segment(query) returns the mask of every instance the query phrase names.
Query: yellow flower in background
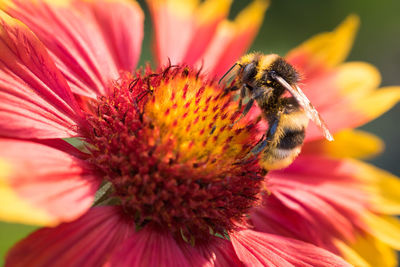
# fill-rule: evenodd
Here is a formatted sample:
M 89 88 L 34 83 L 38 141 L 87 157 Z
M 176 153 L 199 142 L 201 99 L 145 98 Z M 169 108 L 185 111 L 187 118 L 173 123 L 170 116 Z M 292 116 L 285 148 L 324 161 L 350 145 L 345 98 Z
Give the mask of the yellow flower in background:
M 353 129 L 381 115 L 400 100 L 400 87 L 378 88 L 381 75 L 372 65 L 359 62 L 343 63 L 351 47 L 358 24 L 357 16 L 350 16 L 332 32 L 318 35 L 291 51 L 285 58 L 302 75 L 301 87 L 325 120 L 336 140 L 333 144 L 326 142 L 312 123 L 308 128 L 303 151 L 293 164 L 284 170 L 272 171 L 265 176 L 257 161 L 241 162 L 268 127 L 265 122 L 250 114 L 231 127 L 240 114 L 232 93 L 226 94 L 217 81 L 228 68 L 244 54 L 259 29 L 268 1 L 255 0 L 232 21 L 226 19 L 231 2 L 224 0 L 193 1 L 163 0 L 147 0 L 154 21 L 157 69 L 136 70 L 143 33 L 143 14 L 137 2 L 122 0 L 83 1 L 13 1 L 1 1 L 0 26 L 0 137 L 0 218 L 4 220 L 51 226 L 37 231 L 14 246 L 7 256 L 6 266 L 80 265 L 95 266 L 200 266 L 207 265 L 230 266 L 347 266 L 346 261 L 357 266 L 396 266 L 395 249 L 399 249 L 400 227 L 395 215 L 399 214 L 399 182 L 397 177 L 362 162 L 358 159 L 379 152 L 383 143 L 375 136 Z M 79 150 L 65 142 L 64 138 L 81 138 L 86 148 Z

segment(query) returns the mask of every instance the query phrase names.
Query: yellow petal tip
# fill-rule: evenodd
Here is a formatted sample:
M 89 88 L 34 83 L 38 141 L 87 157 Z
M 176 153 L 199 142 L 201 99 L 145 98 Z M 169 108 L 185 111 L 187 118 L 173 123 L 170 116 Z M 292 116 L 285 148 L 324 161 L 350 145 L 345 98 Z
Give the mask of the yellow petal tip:
M 360 20 L 358 16 L 353 14 L 348 16 L 344 21 L 331 32 L 326 32 L 318 34 L 306 41 L 288 54 L 288 58 L 298 53 L 307 55 L 311 63 L 310 64 L 326 66 L 326 67 L 331 68 L 341 63 L 345 60 L 351 49 L 360 23 Z
M 327 153 L 335 157 L 342 158 L 357 158 L 366 159 L 371 158 L 381 153 L 384 149 L 384 144 L 382 140 L 378 137 L 372 134 L 363 131 L 357 130 L 346 130 L 335 134 L 335 142 L 331 143 L 325 142 L 325 148 Z
M 211 23 L 217 19 L 225 18 L 227 15 L 232 2 L 232 0 L 207 0 L 200 5 L 199 10 L 197 13 L 198 15 L 198 23 L 201 24 Z
M 367 116 L 370 121 L 380 116 L 386 112 L 390 109 L 400 101 L 400 86 L 391 86 L 389 87 L 385 87 L 375 91 L 362 99 L 361 99 L 355 103 L 354 108 L 358 111 Z
M 14 222 L 35 225 L 53 225 L 57 222 L 48 214 L 44 211 L 34 207 L 28 202 L 19 196 L 17 192 L 14 190 L 10 184 L 13 174 L 13 166 L 4 160 L 0 159 L 0 220 L 8 222 Z
M 266 0 L 255 0 L 250 4 L 243 10 L 239 13 L 235 20 L 235 24 L 242 30 L 247 30 L 250 28 L 258 28 L 261 24 L 264 18 L 264 14 L 270 3 L 270 1 Z

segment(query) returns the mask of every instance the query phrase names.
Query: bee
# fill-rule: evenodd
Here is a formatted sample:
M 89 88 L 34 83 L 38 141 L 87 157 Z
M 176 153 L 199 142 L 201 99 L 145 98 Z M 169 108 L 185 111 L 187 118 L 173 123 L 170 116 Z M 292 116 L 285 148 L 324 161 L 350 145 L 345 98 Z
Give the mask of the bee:
M 260 166 L 267 170 L 272 170 L 285 168 L 293 162 L 300 152 L 305 136 L 305 131 L 310 119 L 320 128 L 326 139 L 332 142 L 333 138 L 322 118 L 298 86 L 300 79 L 298 72 L 287 62 L 281 57 L 275 54 L 270 54 L 266 55 L 259 53 L 253 53 L 244 56 L 231 67 L 223 76 L 220 80 L 220 82 L 230 73 L 238 81 L 237 85 L 226 89 L 228 91 L 233 91 L 240 90 L 239 107 L 240 111 L 242 108 L 242 102 L 247 96 L 248 102 L 244 107 L 240 119 L 248 113 L 255 101 L 262 112 L 262 116 L 268 123 L 268 130 L 261 140 L 251 150 L 250 154 L 255 155 L 261 154 Z M 290 96 L 285 96 L 285 92 L 289 92 Z

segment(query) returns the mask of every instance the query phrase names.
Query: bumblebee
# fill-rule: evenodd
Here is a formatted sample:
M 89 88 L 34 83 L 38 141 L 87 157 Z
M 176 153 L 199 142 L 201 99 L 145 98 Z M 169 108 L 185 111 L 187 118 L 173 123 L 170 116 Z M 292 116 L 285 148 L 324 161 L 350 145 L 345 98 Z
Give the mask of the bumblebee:
M 255 101 L 262 112 L 262 116 L 268 123 L 268 129 L 266 133 L 256 146 L 252 149 L 251 154 L 256 155 L 261 154 L 260 165 L 266 170 L 272 170 L 285 168 L 293 162 L 300 152 L 305 136 L 305 131 L 310 119 L 320 128 L 326 139 L 332 142 L 333 138 L 319 114 L 301 90 L 298 85 L 300 77 L 297 71 L 281 57 L 275 54 L 266 55 L 259 53 L 253 53 L 244 56 L 230 68 L 226 74 L 220 79 L 220 83 L 228 74 L 237 79 L 237 85 L 226 89 L 230 91 L 240 90 L 239 108 L 242 112 L 241 118 L 247 114 Z M 247 104 L 242 108 L 242 100 L 248 98 Z M 285 92 L 289 92 L 290 96 L 285 96 Z

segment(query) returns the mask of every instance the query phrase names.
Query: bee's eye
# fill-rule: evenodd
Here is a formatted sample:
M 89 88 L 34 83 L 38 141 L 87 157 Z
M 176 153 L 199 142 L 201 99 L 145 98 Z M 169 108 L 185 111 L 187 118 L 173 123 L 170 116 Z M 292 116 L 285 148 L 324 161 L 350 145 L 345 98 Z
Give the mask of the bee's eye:
M 269 78 L 273 80 L 276 80 L 276 77 L 279 75 L 275 72 L 277 71 L 272 70 L 270 71 L 269 72 Z
M 244 83 L 251 83 L 253 79 L 256 74 L 257 70 L 256 69 L 256 63 L 253 62 L 246 65 L 243 70 L 243 75 L 242 79 Z

